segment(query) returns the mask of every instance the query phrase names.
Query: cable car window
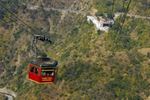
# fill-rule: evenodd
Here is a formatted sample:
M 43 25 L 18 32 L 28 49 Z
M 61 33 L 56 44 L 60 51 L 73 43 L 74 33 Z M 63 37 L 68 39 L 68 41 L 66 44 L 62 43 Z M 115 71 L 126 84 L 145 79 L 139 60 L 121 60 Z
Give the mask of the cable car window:
M 35 68 L 35 73 L 38 74 L 38 70 L 39 69 Z
M 54 76 L 54 71 L 44 71 L 46 70 L 42 71 L 42 76 Z
M 34 72 L 34 67 L 31 67 L 30 70 L 30 72 Z
M 38 74 L 38 68 L 34 67 L 31 67 L 30 69 L 30 73 L 31 72 Z

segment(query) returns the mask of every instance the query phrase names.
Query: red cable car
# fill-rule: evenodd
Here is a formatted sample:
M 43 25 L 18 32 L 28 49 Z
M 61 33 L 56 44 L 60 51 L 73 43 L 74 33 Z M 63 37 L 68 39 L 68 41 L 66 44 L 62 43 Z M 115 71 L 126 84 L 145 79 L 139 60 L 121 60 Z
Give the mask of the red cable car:
M 51 59 L 51 58 L 46 57 L 44 58 L 38 58 L 34 61 L 31 62 L 28 67 L 29 67 L 28 76 L 29 80 L 31 80 L 37 83 L 50 83 L 54 82 L 56 78 L 57 68 L 58 62 Z

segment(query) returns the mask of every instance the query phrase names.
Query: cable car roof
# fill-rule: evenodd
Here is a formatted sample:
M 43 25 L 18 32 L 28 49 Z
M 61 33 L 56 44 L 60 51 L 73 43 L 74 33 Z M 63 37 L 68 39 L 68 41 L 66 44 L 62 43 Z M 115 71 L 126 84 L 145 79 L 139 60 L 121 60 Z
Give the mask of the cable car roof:
M 44 67 L 43 68 L 45 67 L 56 68 L 58 64 L 58 62 L 50 58 L 46 57 L 39 57 L 41 58 L 36 58 L 35 60 L 30 63 L 33 64 L 34 64 L 40 67 Z

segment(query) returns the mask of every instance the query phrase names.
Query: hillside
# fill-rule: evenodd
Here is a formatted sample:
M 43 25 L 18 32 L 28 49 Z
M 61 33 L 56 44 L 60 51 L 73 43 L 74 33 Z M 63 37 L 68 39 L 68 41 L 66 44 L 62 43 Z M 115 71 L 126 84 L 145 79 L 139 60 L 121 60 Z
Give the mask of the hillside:
M 0 5 L 0 89 L 5 87 L 13 91 L 17 94 L 16 100 L 127 100 L 149 100 L 150 96 L 150 24 L 150 19 L 132 17 L 128 16 L 124 19 L 122 16 L 118 17 L 114 24 L 110 29 L 108 33 L 96 30 L 94 25 L 87 22 L 86 16 L 91 15 L 102 16 L 106 13 L 111 14 L 118 12 L 125 12 L 122 0 L 115 0 L 114 6 L 112 0 L 14 0 L 14 3 L 10 0 L 2 0 L 2 5 Z M 38 46 L 51 57 L 55 59 L 59 62 L 58 66 L 57 81 L 53 84 L 44 84 L 40 85 L 28 80 L 27 77 L 28 64 L 33 59 L 33 55 L 31 51 L 31 44 L 32 34 L 36 34 L 49 35 L 53 43 L 51 44 L 44 44 L 40 43 Z M 129 14 L 148 17 L 150 14 L 150 0 L 131 0 L 128 13 Z M 25 25 L 13 15 L 5 9 L 3 6 L 7 7 L 9 11 L 14 13 L 24 22 L 30 26 Z M 0 93 L 0 99 L 5 99 L 5 97 Z M 30 30 L 29 26 L 35 29 L 34 30 Z M 125 2 L 124 4 L 125 8 L 127 5 Z

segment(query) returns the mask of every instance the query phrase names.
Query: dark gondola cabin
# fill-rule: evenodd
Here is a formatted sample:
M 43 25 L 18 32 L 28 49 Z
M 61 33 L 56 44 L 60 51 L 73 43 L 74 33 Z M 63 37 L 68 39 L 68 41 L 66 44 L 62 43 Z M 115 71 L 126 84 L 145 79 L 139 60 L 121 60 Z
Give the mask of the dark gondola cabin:
M 50 58 L 46 58 L 48 57 L 44 58 L 38 58 L 34 61 L 32 61 L 29 65 L 28 78 L 33 81 L 39 83 L 50 83 L 54 82 L 56 78 L 57 68 L 57 63 L 58 65 L 57 61 L 55 61 Z

